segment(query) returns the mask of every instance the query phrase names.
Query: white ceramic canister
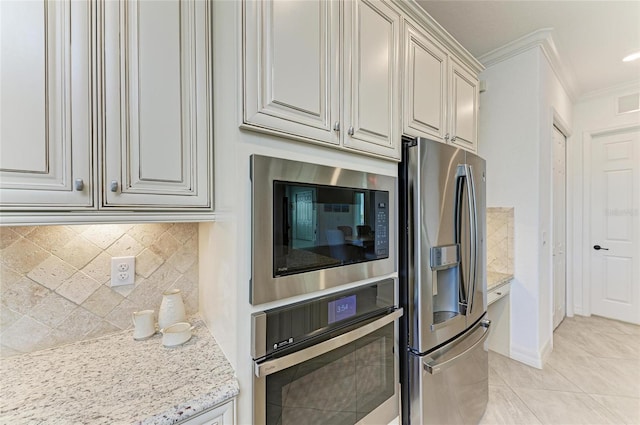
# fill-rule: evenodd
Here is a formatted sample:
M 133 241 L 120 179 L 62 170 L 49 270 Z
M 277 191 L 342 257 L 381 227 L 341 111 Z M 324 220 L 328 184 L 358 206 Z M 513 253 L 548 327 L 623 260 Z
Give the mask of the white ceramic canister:
M 163 329 L 173 324 L 180 322 L 186 322 L 186 312 L 180 289 L 171 289 L 164 292 L 158 316 L 158 324 L 159 328 Z

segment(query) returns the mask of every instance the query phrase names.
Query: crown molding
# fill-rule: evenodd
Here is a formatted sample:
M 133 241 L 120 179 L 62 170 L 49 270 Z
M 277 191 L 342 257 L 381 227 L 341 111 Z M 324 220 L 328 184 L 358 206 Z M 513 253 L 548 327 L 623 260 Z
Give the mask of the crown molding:
M 477 58 L 485 67 L 489 67 L 500 62 L 507 60 L 533 48 L 541 48 L 551 67 L 570 98 L 574 102 L 577 98 L 577 92 L 575 79 L 567 70 L 561 60 L 552 37 L 553 28 L 542 28 L 513 41 L 503 46 L 493 50 Z
M 628 92 L 630 93 L 640 91 L 640 80 L 636 80 L 616 85 L 610 87 L 589 92 L 582 95 L 577 99 L 577 102 L 581 102 L 590 100 L 596 98 L 612 95 L 621 94 L 624 92 Z

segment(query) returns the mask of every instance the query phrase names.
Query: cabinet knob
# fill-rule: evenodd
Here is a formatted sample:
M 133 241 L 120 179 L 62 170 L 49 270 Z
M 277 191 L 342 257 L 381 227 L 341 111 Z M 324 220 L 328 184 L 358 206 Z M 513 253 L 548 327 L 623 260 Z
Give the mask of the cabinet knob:
M 334 131 L 339 132 L 340 130 L 340 124 L 337 120 L 334 124 L 333 129 Z
M 454 135 L 451 139 L 452 142 L 456 141 L 457 137 L 457 136 Z
M 112 180 L 109 187 L 111 192 L 117 192 L 118 188 L 118 182 L 116 180 Z
M 448 141 L 450 137 L 450 134 L 448 133 L 446 133 L 444 137 L 445 141 Z
M 355 135 L 354 134 L 354 130 L 353 126 L 350 126 L 348 130 L 348 134 L 351 136 Z
M 82 191 L 84 188 L 84 184 L 83 179 L 79 178 L 76 178 L 74 182 L 74 189 L 77 191 Z

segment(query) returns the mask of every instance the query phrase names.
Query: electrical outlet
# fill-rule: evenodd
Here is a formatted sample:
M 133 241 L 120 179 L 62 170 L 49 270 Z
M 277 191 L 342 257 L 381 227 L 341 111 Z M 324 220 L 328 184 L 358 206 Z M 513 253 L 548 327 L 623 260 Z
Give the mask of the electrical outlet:
M 134 284 L 135 278 L 135 256 L 127 256 L 125 257 L 112 257 L 111 262 L 111 287 L 117 286 Z

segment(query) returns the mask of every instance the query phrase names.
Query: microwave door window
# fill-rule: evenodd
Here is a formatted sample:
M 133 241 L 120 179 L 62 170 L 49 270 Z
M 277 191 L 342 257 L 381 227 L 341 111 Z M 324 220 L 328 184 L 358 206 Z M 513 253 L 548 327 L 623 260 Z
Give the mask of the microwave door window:
M 376 202 L 379 192 L 328 186 L 310 185 L 275 181 L 274 186 L 274 276 L 282 276 L 366 261 L 373 259 L 385 258 L 388 254 L 381 256 L 376 251 L 375 220 L 379 215 L 379 205 L 385 203 Z M 385 222 L 385 227 L 381 234 L 386 235 L 388 226 Z

